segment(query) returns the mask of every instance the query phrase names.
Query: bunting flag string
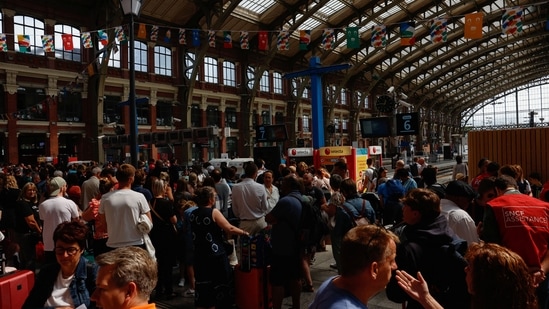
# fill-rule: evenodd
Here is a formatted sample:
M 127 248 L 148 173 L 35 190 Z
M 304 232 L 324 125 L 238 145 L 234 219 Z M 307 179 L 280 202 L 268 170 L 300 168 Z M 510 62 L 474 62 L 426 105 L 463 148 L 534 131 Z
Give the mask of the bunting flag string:
M 432 43 L 445 43 L 448 36 L 447 24 L 449 19 L 464 18 L 463 36 L 467 39 L 481 39 L 485 14 L 492 14 L 501 10 L 501 30 L 504 35 L 519 35 L 523 29 L 524 10 L 520 6 L 504 8 L 488 13 L 478 12 L 461 15 L 438 17 L 426 20 L 418 20 L 401 22 L 394 24 L 380 24 L 372 27 L 370 39 L 372 47 L 378 48 L 387 46 L 387 27 L 393 25 L 397 25 L 400 36 L 400 42 L 402 46 L 411 46 L 416 43 L 415 30 L 417 23 L 426 23 Z M 336 39 L 335 35 L 340 32 L 345 33 L 347 48 L 353 49 L 361 47 L 362 38 L 359 32 L 359 27 L 351 26 L 342 28 L 308 29 L 288 30 L 284 29 L 276 31 L 276 47 L 280 51 L 289 51 L 292 35 L 298 41 L 300 50 L 308 50 L 312 32 L 321 31 L 321 42 L 319 47 L 325 50 L 333 50 Z M 163 35 L 160 40 L 167 44 L 172 43 L 172 31 L 177 31 L 177 43 L 181 45 L 187 45 L 186 31 L 191 31 L 191 46 L 200 47 L 202 38 L 207 37 L 209 47 L 216 47 L 216 33 L 222 33 L 223 41 L 223 48 L 233 48 L 233 38 L 230 30 L 210 30 L 175 28 L 137 22 L 138 30 L 136 34 L 131 33 L 128 35 L 136 35 L 136 38 L 158 43 L 160 28 Z M 83 48 L 94 48 L 93 34 L 97 35 L 97 39 L 103 46 L 107 46 L 111 39 L 115 40 L 119 43 L 127 42 L 127 24 L 110 28 L 84 32 L 80 33 L 80 43 Z M 237 46 L 244 50 L 250 49 L 250 33 L 257 33 L 257 47 L 259 51 L 269 50 L 269 34 L 275 31 L 257 30 L 240 30 L 237 39 Z M 0 52 L 6 52 L 9 48 L 6 37 L 12 34 L 19 47 L 19 52 L 25 53 L 30 51 L 34 41 L 29 34 L 18 34 L 0 33 Z M 40 38 L 44 52 L 55 52 L 55 42 L 57 34 L 44 34 Z M 70 51 L 75 49 L 74 34 L 61 34 L 62 45 L 64 50 Z M 549 0 L 537 3 L 529 4 L 529 6 L 539 6 L 549 3 Z M 544 28 L 549 31 L 549 20 L 544 20 Z M 109 38 L 108 34 L 110 29 L 114 29 L 114 38 Z M 201 37 L 200 32 L 207 32 Z

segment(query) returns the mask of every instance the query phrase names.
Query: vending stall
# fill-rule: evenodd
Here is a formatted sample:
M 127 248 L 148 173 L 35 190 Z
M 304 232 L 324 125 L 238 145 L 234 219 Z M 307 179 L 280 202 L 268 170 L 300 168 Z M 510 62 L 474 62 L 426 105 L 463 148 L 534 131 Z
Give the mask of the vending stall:
M 349 174 L 349 178 L 353 179 L 357 182 L 362 176 L 362 172 L 367 169 L 366 161 L 368 157 L 368 150 L 365 148 L 354 148 L 351 146 L 339 146 L 335 147 L 321 147 L 315 154 L 315 168 L 325 167 L 329 171 L 333 170 L 333 165 L 340 160 L 344 160 L 347 164 Z

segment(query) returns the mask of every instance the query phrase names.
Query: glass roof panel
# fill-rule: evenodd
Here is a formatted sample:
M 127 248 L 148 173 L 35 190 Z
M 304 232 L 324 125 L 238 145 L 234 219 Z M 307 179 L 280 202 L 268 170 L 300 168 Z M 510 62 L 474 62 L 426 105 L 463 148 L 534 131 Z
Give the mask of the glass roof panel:
M 252 13 L 256 13 L 254 14 L 259 17 L 262 14 L 271 7 L 275 5 L 276 2 L 271 0 L 241 0 L 239 4 L 239 7 Z

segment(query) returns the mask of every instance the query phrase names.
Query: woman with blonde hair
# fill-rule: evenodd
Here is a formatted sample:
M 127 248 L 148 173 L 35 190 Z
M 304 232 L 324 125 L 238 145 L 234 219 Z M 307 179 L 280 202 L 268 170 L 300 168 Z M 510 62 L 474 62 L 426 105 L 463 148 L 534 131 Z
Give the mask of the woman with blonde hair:
M 476 309 L 533 309 L 538 308 L 533 279 L 525 262 L 519 255 L 504 247 L 493 243 L 472 243 L 464 257 L 469 265 L 465 267 L 467 287 L 472 299 L 471 308 Z M 405 272 L 397 270 L 397 280 L 401 288 L 410 296 L 419 302 L 425 309 L 439 309 L 443 307 L 435 301 L 429 293 L 428 284 L 418 271 L 417 279 Z

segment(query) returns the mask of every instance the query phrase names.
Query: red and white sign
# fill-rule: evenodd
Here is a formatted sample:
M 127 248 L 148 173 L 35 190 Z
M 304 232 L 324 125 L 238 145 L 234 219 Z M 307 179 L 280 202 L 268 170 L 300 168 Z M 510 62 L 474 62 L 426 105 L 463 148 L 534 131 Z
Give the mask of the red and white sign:
M 380 146 L 369 146 L 368 149 L 368 155 L 382 155 L 382 147 Z
M 313 156 L 313 148 L 289 148 L 288 151 L 288 156 L 291 157 L 306 157 Z

